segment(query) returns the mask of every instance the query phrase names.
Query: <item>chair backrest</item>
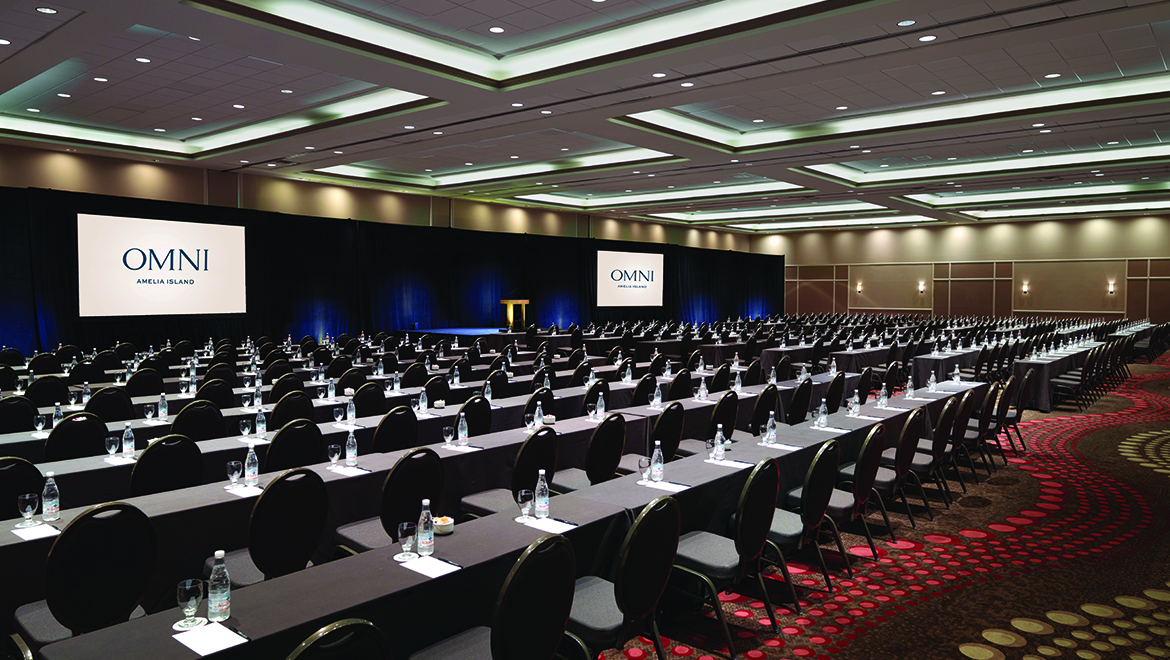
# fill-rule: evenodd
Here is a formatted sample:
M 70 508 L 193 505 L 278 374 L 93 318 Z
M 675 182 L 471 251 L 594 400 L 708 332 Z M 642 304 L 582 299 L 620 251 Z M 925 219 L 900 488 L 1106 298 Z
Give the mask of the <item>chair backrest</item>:
M 826 392 L 826 401 L 828 412 L 831 414 L 837 412 L 843 400 L 846 381 L 846 376 L 844 371 L 839 371 L 832 379 Z
M 465 357 L 461 357 L 452 364 L 448 371 L 449 374 L 453 375 L 457 372 L 459 373 L 460 381 L 465 382 L 470 381 L 472 376 L 472 366 L 470 361 Z
M 124 342 L 115 346 L 114 351 L 122 360 L 131 360 L 137 352 L 135 345 L 128 342 Z
M 652 430 L 650 446 L 653 447 L 654 441 L 659 441 L 664 455 L 664 461 L 669 462 L 673 459 L 681 441 L 685 413 L 685 409 L 681 403 L 676 401 L 668 404 L 656 419 Z
M 1014 399 L 1020 382 L 1012 375 L 1006 382 L 1002 391 L 1000 399 L 997 404 L 995 417 L 996 431 L 996 435 L 1001 431 L 1006 420 L 1008 410 L 1011 404 Z
M 748 431 L 754 434 L 759 432 L 760 427 L 765 425 L 770 416 L 776 413 L 779 399 L 778 394 L 778 390 L 775 385 L 769 384 L 760 392 L 755 401 Z
M 142 599 L 153 577 L 157 554 L 155 530 L 149 518 L 134 506 L 120 502 L 111 502 L 92 507 L 70 522 L 55 539 L 45 563 L 45 596 L 50 611 L 61 625 L 78 635 L 126 621 Z M 100 606 L 95 604 L 95 594 L 100 594 Z
M 105 453 L 104 441 L 108 433 L 106 423 L 96 415 L 86 412 L 78 412 L 67 415 L 54 427 L 45 441 L 44 454 L 45 461 L 49 462 L 93 456 L 99 456 Z
M 45 479 L 38 468 L 32 463 L 24 458 L 9 456 L 0 458 L 0 505 L 7 511 L 14 507 L 18 497 L 23 494 L 32 493 L 41 494 L 45 483 Z M 12 514 L 5 513 L 6 517 L 12 518 Z
M 740 380 L 744 386 L 751 386 L 760 384 L 762 381 L 762 366 L 760 358 L 753 358 Z
M 323 437 L 317 425 L 307 419 L 296 419 L 282 426 L 273 437 L 263 461 L 263 472 L 275 472 L 323 462 L 327 460 L 326 449 Z
M 509 380 L 507 374 L 501 370 L 492 370 L 488 375 L 485 381 L 485 388 L 487 384 L 491 384 L 493 398 L 502 398 L 508 391 Z
M 412 447 L 417 443 L 418 435 L 418 422 L 415 413 L 409 406 L 401 405 L 392 409 L 379 423 L 374 434 L 374 442 L 375 450 L 382 453 Z
M 38 407 L 52 406 L 58 403 L 67 403 L 69 390 L 68 386 L 62 378 L 52 375 L 38 377 L 29 384 L 24 395 Z
M 873 371 L 872 367 L 867 367 L 862 370 L 857 387 L 857 393 L 859 404 L 864 405 L 872 389 L 873 375 Z
M 713 407 L 706 438 L 714 438 L 718 425 L 722 425 L 723 433 L 725 438 L 730 438 L 734 432 L 738 413 L 739 402 L 737 393 L 729 390 L 723 393 L 714 407 Z
M 584 385 L 585 381 L 592 369 L 591 365 L 587 362 L 583 361 L 576 365 L 570 378 L 569 387 L 575 387 Z
M 658 353 L 650 362 L 648 370 L 648 374 L 655 376 L 659 376 L 663 373 L 667 360 L 665 354 Z
M 885 439 L 886 429 L 885 425 L 880 423 L 873 426 L 863 442 L 856 461 L 853 482 L 854 513 L 864 512 L 876 478 L 882 453 L 885 448 Z
M 898 361 L 894 361 L 886 372 L 884 383 L 888 395 L 892 397 L 896 388 L 901 384 L 901 373 L 902 363 Z
M 699 361 L 702 357 L 701 352 L 697 350 L 693 350 L 685 361 L 686 368 L 693 371 L 697 369 Z
M 235 366 L 223 363 L 218 364 L 214 364 L 207 370 L 202 381 L 202 385 L 217 379 L 224 381 L 228 386 L 233 388 L 237 386 L 237 382 Z
M 625 444 L 625 420 L 621 413 L 612 413 L 607 415 L 592 433 L 586 453 L 586 473 L 592 486 L 613 479 L 620 462 Z
M 312 470 L 301 468 L 286 471 L 267 485 L 253 507 L 249 527 L 249 555 L 256 566 L 268 580 L 304 569 L 315 551 L 326 525 L 328 513 L 328 491 L 322 478 Z
M 968 390 L 962 394 L 957 403 L 956 411 L 950 436 L 952 445 L 962 444 L 975 403 L 974 390 Z
M 210 439 L 223 437 L 226 431 L 226 427 L 222 414 L 219 409 L 214 403 L 204 400 L 195 400 L 187 405 L 175 416 L 170 429 L 172 433 L 183 435 L 197 442 Z
M 386 635 L 372 623 L 364 619 L 350 618 L 328 624 L 311 635 L 288 656 L 287 660 L 391 660 L 390 643 Z
M 268 424 L 273 428 L 280 429 L 294 420 L 298 419 L 315 420 L 315 410 L 312 400 L 308 394 L 301 390 L 294 390 L 286 394 L 276 403 L 268 420 Z
M 713 392 L 722 391 L 728 389 L 730 381 L 730 366 L 727 362 L 717 367 L 712 377 L 709 390 Z
M 605 396 L 607 404 L 609 401 L 609 382 L 598 378 L 592 385 L 591 384 L 588 388 L 583 399 L 581 411 L 584 414 L 589 404 L 596 404 L 599 398 Z
M 777 382 L 783 382 L 791 379 L 791 355 L 785 354 L 780 359 L 775 366 L 777 377 Z
M 62 372 L 61 360 L 53 353 L 41 353 L 31 358 L 28 364 L 28 370 L 35 374 L 54 374 Z
M 203 461 L 201 452 L 197 444 L 191 439 L 179 434 L 171 434 L 154 441 L 144 450 L 135 463 L 130 477 L 130 489 L 131 497 L 137 497 L 201 485 L 203 481 Z
M 362 386 L 366 384 L 367 380 L 366 375 L 359 368 L 350 368 L 341 375 L 336 384 L 336 391 L 341 394 L 348 388 L 352 388 L 355 392 Z
M 90 399 L 85 406 L 85 411 L 96 415 L 107 423 L 131 420 L 136 417 L 131 400 L 125 391 L 117 387 L 110 386 L 102 388 L 92 394 Z
M 0 364 L 3 364 L 11 366 L 23 366 L 25 363 L 25 359 L 22 353 L 18 350 L 14 348 L 9 347 L 0 350 Z
M 125 386 L 125 393 L 130 397 L 154 395 L 158 395 L 162 393 L 164 389 L 163 379 L 159 372 L 151 368 L 141 368 L 130 377 Z
M 980 409 L 980 415 L 977 429 L 979 438 L 985 440 L 993 418 L 995 409 L 1001 389 L 1001 384 L 997 381 L 990 386 Z
M 326 368 L 325 374 L 327 378 L 339 378 L 353 367 L 351 359 L 347 356 L 343 355 L 339 355 L 331 360 Z
M 829 440 L 820 447 L 806 473 L 801 498 L 801 517 L 804 528 L 804 540 L 812 539 L 825 514 L 835 485 L 840 455 L 840 444 L 835 440 Z
M 79 362 L 70 372 L 67 381 L 71 385 L 80 385 L 87 382 L 93 384 L 110 380 L 105 374 L 101 367 L 90 361 Z M 12 389 L 12 387 L 6 387 L 0 378 L 0 388 L 5 389 Z M 4 372 L 1 367 L 0 372 Z
M 673 401 L 685 399 L 691 395 L 691 373 L 687 368 L 682 368 L 674 377 L 667 392 L 667 399 Z
M 468 425 L 468 432 L 470 436 L 484 435 L 490 432 L 492 416 L 491 404 L 482 394 L 474 394 L 461 406 L 459 412 L 465 415 Z
M 626 621 L 636 621 L 653 613 L 666 587 L 671 571 L 678 544 L 681 521 L 680 506 L 671 496 L 661 496 L 646 505 L 639 514 L 625 537 L 617 556 L 617 566 L 614 577 L 614 590 L 615 600 Z
M 806 380 L 797 386 L 792 398 L 787 415 L 786 421 L 788 425 L 793 426 L 803 422 L 807 417 L 811 403 L 812 393 L 812 378 Z
M 576 574 L 575 556 L 570 542 L 561 535 L 545 535 L 527 547 L 513 566 L 503 584 L 496 604 L 491 630 L 491 655 L 493 660 L 550 659 L 556 654 L 572 607 Z
M 357 416 L 362 417 L 381 416 L 387 414 L 389 407 L 389 402 L 384 394 L 381 386 L 375 382 L 367 382 L 356 390 L 352 398 Z
M 196 392 L 195 397 L 198 400 L 210 401 L 222 410 L 235 407 L 235 398 L 232 385 L 221 379 L 206 380 L 205 380 Z
M 524 407 L 523 415 L 531 414 L 535 414 L 536 405 L 539 401 L 543 413 L 548 414 L 552 412 L 555 404 L 555 397 L 552 391 L 547 388 L 540 387 L 529 398 Z
M 606 360 L 607 364 L 613 364 L 617 361 L 621 360 L 624 354 L 623 348 L 619 345 L 611 348 L 607 355 L 607 359 Z
M 270 402 L 279 402 L 284 396 L 290 392 L 304 390 L 304 384 L 300 377 L 293 373 L 286 373 L 278 378 L 268 393 Z
M 441 401 L 447 402 L 450 397 L 450 387 L 445 374 L 430 377 L 424 386 L 428 402 L 433 404 L 434 402 Z
M 422 499 L 430 499 L 432 511 L 440 511 L 443 490 L 444 472 L 440 456 L 434 451 L 425 447 L 411 450 L 397 461 L 388 473 L 383 485 L 380 518 L 384 530 L 392 539 L 398 540 L 398 524 L 405 522 L 416 522 L 420 516 Z
M 909 470 L 914 457 L 917 452 L 918 442 L 923 436 L 925 425 L 925 416 L 922 409 L 918 408 L 911 412 L 901 430 L 895 454 L 895 469 L 898 481 L 902 480 Z
M 775 510 L 779 488 L 779 468 L 775 459 L 769 458 L 758 463 L 752 470 L 740 494 L 736 511 L 734 543 L 736 550 L 740 557 L 739 578 L 749 570 L 755 569 L 769 531 Z
M 405 388 L 414 387 L 420 387 L 424 385 L 429 377 L 428 373 L 425 366 L 422 362 L 414 362 L 405 369 L 400 380 L 401 386 Z
M 106 350 L 96 354 L 92 361 L 104 371 L 115 370 L 119 370 L 123 369 L 123 365 L 122 360 L 117 354 L 110 350 Z
M 1022 414 L 1027 405 L 1031 400 L 1033 386 L 1035 378 L 1035 372 L 1034 368 L 1029 368 L 1024 375 L 1017 390 L 1017 393 L 1013 400 L 1014 405 L 1018 414 Z
M 37 406 L 26 397 L 13 395 L 0 399 L 0 433 L 5 434 L 26 431 L 33 431 L 35 427 L 35 417 L 37 413 Z
M 555 475 L 558 451 L 556 432 L 550 427 L 545 426 L 527 438 L 519 449 L 511 477 L 511 489 L 514 497 L 521 490 L 534 488 L 537 482 L 539 468 L 546 471 L 546 482 L 551 483 Z

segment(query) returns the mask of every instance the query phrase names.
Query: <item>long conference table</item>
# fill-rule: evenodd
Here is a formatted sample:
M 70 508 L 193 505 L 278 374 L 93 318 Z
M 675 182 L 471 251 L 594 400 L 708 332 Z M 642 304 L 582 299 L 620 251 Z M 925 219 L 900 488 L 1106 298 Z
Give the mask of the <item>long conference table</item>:
M 377 516 L 384 476 L 405 451 L 383 453 L 362 453 L 358 466 L 369 471 L 349 478 L 328 469 L 328 464 L 309 466 L 326 481 L 330 501 L 328 525 L 316 558 L 324 563 L 297 573 L 234 591 L 230 624 L 251 637 L 251 642 L 215 653 L 216 658 L 284 657 L 311 632 L 332 621 L 354 615 L 371 620 L 391 636 L 397 658 L 488 618 L 503 576 L 521 551 L 544 532 L 513 522 L 511 512 L 459 524 L 452 535 L 436 539 L 437 556 L 458 563 L 463 569 L 432 580 L 398 565 L 391 558 L 398 548 L 387 547 L 330 562 L 334 530 L 340 525 Z M 196 654 L 172 638 L 171 625 L 181 616 L 172 601 L 177 580 L 200 575 L 204 559 L 218 549 L 236 549 L 247 545 L 247 521 L 255 500 L 224 489 L 225 479 L 199 486 L 126 501 L 143 510 L 153 522 L 159 542 L 159 560 L 147 605 L 165 607 L 157 613 L 43 648 L 43 658 L 196 658 Z M 914 401 L 892 398 L 888 410 L 863 405 L 862 417 L 849 417 L 842 411 L 830 416 L 828 430 L 813 428 L 809 422 L 780 428 L 779 440 L 785 447 L 764 447 L 738 423 L 726 463 L 713 466 L 702 455 L 679 459 L 667 465 L 666 480 L 687 487 L 673 494 L 683 510 L 683 532 L 701 528 L 722 534 L 751 465 L 769 456 L 779 459 L 782 492 L 799 485 L 817 447 L 831 438 L 843 443 L 843 456 L 855 456 L 868 430 L 881 420 L 888 425 L 890 445 L 911 409 L 925 407 L 930 429 L 947 397 L 970 389 L 985 392 L 986 384 L 944 382 L 934 394 L 919 390 Z M 638 475 L 629 475 L 552 499 L 551 515 L 577 524 L 564 533 L 576 550 L 578 574 L 608 574 L 618 545 L 637 511 L 665 491 L 638 484 Z M 428 445 L 439 453 L 447 476 L 438 512 L 456 513 L 460 496 L 492 487 L 508 487 L 508 473 L 516 450 L 527 436 L 525 429 L 507 428 L 471 439 L 478 451 L 451 451 L 438 444 Z M 0 536 L 0 556 L 21 570 L 12 572 L 3 596 L 6 614 L 17 605 L 43 597 L 42 567 L 53 538 L 24 540 L 11 533 Z M 556 421 L 561 465 L 581 466 L 594 422 L 577 416 Z M 633 435 L 642 447 L 656 411 L 639 404 L 617 409 L 627 420 L 627 452 Z M 686 429 L 703 429 L 702 434 L 684 433 L 684 437 L 704 438 L 713 403 L 684 399 Z M 740 420 L 753 406 L 758 386 L 740 391 Z M 54 526 L 61 528 L 86 508 L 70 506 Z M 326 421 L 322 432 L 345 434 Z M 261 485 L 273 477 L 262 473 Z

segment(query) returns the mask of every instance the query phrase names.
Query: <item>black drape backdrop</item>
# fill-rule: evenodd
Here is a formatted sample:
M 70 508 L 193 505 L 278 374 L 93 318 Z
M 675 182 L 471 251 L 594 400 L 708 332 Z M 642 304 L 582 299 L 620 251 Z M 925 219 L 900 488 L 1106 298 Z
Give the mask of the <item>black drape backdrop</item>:
M 3 223 L 0 269 L 0 342 L 29 354 L 69 342 L 88 349 L 128 340 L 142 347 L 171 338 L 203 342 L 209 337 L 282 336 L 420 328 L 489 327 L 503 325 L 502 298 L 529 298 L 529 320 L 542 325 L 625 319 L 668 318 L 692 322 L 783 311 L 783 257 L 652 244 L 384 224 L 36 189 L 0 189 Z M 218 223 L 245 227 L 247 246 L 247 315 L 78 318 L 76 214 L 80 213 Z M 596 254 L 599 249 L 664 254 L 664 305 L 660 308 L 596 308 Z

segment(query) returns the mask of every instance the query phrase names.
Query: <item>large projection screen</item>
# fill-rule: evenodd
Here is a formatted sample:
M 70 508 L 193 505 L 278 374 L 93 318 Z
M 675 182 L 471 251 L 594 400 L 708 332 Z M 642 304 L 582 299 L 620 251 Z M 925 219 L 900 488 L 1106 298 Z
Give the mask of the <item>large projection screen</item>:
M 237 226 L 78 214 L 78 270 L 79 312 L 81 317 L 112 316 L 218 314 L 246 313 L 245 229 Z
M 662 254 L 597 251 L 597 307 L 637 307 L 662 306 L 663 300 L 664 259 Z

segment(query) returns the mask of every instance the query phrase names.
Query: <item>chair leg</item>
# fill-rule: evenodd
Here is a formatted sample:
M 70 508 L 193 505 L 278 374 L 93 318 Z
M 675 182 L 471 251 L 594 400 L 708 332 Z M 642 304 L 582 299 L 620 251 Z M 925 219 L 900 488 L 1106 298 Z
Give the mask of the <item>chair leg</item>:
M 661 660 L 666 660 L 668 657 L 665 651 L 658 625 L 656 620 L 656 616 L 652 612 L 650 619 L 650 626 L 652 634 L 652 638 L 657 656 Z M 595 658 L 591 658 L 587 660 L 595 660 Z
M 916 529 L 916 522 L 913 515 L 911 507 L 906 496 L 904 488 L 899 488 L 898 493 L 901 497 L 907 513 L 908 518 L 912 526 L 912 529 Z
M 756 576 L 771 623 L 772 633 L 779 633 L 779 627 L 777 621 L 776 613 L 767 591 L 759 565 L 757 564 Z M 664 658 L 666 656 L 659 656 Z
M 584 642 L 577 636 L 569 631 L 565 631 L 564 636 L 571 640 L 581 652 L 583 660 L 596 660 L 596 656 L 594 654 L 591 658 L 591 651 Z M 659 657 L 664 657 L 660 655 Z
M 879 559 L 878 554 L 873 536 L 864 515 L 863 514 L 860 518 L 866 538 L 872 554 L 872 558 L 876 561 Z
M 1014 424 L 1009 428 L 1014 430 L 1017 436 L 1024 451 L 1028 451 L 1027 446 L 1023 438 L 1019 428 L 1018 424 Z
M 734 659 L 736 655 L 734 644 L 734 640 L 731 635 L 729 628 L 718 597 L 718 591 L 712 581 L 706 575 L 682 566 L 675 565 L 675 568 L 699 578 L 707 589 L 711 599 L 710 603 L 714 609 L 724 631 L 728 644 L 729 658 Z
M 981 485 L 976 468 L 973 463 L 973 459 L 968 449 L 964 446 L 960 446 L 957 450 L 961 450 L 967 462 L 973 478 L 975 482 L 975 485 Z
M 947 509 L 951 508 L 952 498 L 947 481 L 942 474 L 941 466 L 936 466 L 931 475 Z
M 958 480 L 964 494 L 968 493 L 965 482 L 960 473 L 956 455 L 957 453 L 957 449 L 956 452 L 952 452 L 950 463 L 956 474 Z
M 776 553 L 779 558 L 778 564 L 791 595 L 795 610 L 797 614 L 802 614 L 798 596 L 790 573 L 786 563 L 786 559 L 783 553 L 778 546 L 771 540 L 765 541 Z
M 826 586 L 826 590 L 828 593 L 832 593 L 833 589 L 830 578 L 829 571 L 821 550 L 818 544 L 814 542 L 813 545 L 816 550 L 821 567 Z
M 908 476 L 912 475 L 919 489 L 921 498 L 932 522 L 935 520 L 931 507 L 927 498 L 923 484 L 917 474 L 913 472 L 907 472 Z
M 822 519 L 829 523 L 831 532 L 844 561 L 850 579 L 854 578 L 851 564 L 850 557 L 846 552 L 837 526 L 834 520 L 826 514 Z
M 891 524 L 883 499 L 876 489 L 871 489 L 872 494 L 876 497 L 881 512 L 892 542 L 896 543 L 897 542 L 892 525 Z

